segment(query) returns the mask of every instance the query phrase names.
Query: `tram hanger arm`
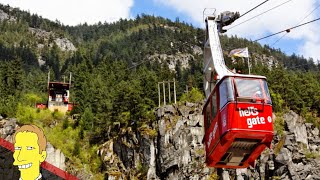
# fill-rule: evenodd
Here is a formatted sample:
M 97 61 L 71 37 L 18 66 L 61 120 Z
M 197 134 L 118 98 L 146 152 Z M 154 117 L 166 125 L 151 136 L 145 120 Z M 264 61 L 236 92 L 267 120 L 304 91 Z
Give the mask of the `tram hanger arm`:
M 234 22 L 234 21 L 240 17 L 240 16 L 239 12 L 234 12 L 226 11 L 224 12 L 219 15 L 218 16 L 217 20 L 216 20 L 218 24 L 218 30 L 220 33 L 224 33 L 228 30 L 222 29 L 224 26 L 227 26 Z

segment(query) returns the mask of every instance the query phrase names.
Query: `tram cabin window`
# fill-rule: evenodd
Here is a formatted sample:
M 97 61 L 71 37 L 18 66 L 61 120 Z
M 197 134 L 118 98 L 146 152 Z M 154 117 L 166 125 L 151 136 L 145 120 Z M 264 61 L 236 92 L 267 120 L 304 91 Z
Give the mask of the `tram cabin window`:
M 234 95 L 233 91 L 234 92 L 230 76 L 229 78 L 224 79 L 222 83 L 219 85 L 220 101 L 220 110 L 229 102 L 234 100 Z
M 210 104 L 210 102 L 208 106 L 207 105 L 205 116 L 206 114 L 206 128 L 209 128 L 211 124 L 210 107 L 211 109 Z
M 215 117 L 217 112 L 217 103 L 216 92 L 214 92 L 213 96 L 212 94 L 211 103 L 211 113 L 212 121 Z
M 242 97 L 258 99 L 265 99 L 267 103 L 271 104 L 271 101 L 270 96 L 266 82 L 264 79 L 243 78 L 238 77 L 236 77 L 235 80 L 235 84 L 237 88 L 238 96 L 238 97 Z
M 263 88 L 265 92 L 266 97 L 266 101 L 268 104 L 272 104 L 270 94 L 268 88 L 268 86 L 265 80 L 263 80 Z

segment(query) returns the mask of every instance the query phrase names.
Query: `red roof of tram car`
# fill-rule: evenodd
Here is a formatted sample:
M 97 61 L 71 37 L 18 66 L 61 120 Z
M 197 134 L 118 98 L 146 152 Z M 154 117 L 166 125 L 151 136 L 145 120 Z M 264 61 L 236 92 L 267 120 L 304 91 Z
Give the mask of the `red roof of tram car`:
M 257 76 L 237 74 L 231 76 L 226 76 L 221 79 L 214 88 L 205 105 L 203 111 L 205 122 L 205 131 L 204 142 L 206 153 L 206 164 L 211 167 L 224 168 L 244 168 L 254 164 L 255 159 L 257 158 L 266 147 L 270 147 L 273 136 L 272 111 L 272 107 L 267 85 L 266 85 L 264 76 Z M 242 96 L 236 84 L 241 80 L 246 80 L 242 83 L 247 83 L 243 95 L 246 95 L 249 84 L 248 82 L 260 83 L 261 96 L 257 97 Z M 230 81 L 229 88 L 231 87 L 233 99 L 228 96 L 225 96 L 226 92 L 220 89 L 224 87 L 227 81 Z M 211 103 L 216 98 L 216 104 Z

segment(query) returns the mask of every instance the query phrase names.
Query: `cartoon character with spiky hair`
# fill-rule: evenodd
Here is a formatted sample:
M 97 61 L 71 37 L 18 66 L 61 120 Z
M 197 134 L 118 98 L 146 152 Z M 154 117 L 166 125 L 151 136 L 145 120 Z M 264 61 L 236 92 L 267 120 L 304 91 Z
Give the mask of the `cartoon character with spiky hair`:
M 14 161 L 13 165 L 18 166 L 20 173 L 20 180 L 38 180 L 43 178 L 40 172 L 40 166 L 42 162 L 44 162 L 47 156 L 46 147 L 46 143 L 47 143 L 45 135 L 41 129 L 34 125 L 24 125 L 16 131 L 13 137 L 14 149 L 13 158 L 14 156 Z

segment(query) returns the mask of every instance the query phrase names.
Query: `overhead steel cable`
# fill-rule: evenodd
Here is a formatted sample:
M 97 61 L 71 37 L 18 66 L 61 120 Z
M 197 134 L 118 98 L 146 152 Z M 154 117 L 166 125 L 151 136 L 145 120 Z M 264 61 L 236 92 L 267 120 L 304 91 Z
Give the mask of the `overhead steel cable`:
M 227 30 L 233 29 L 234 28 L 251 20 L 260 16 L 266 13 L 279 7 L 293 0 L 289 0 L 287 1 L 282 3 L 272 8 L 257 15 L 244 21 L 229 28 Z
M 262 5 L 268 1 L 270 0 L 265 0 L 265 1 L 256 6 L 243 14 L 238 18 L 240 18 L 252 11 Z
M 287 33 L 285 34 L 283 34 L 279 39 L 274 42 L 271 46 L 273 46 L 283 38 Z
M 253 42 L 257 42 L 258 41 L 272 36 L 285 32 L 289 32 L 293 29 L 300 27 L 313 22 L 320 20 L 320 18 L 318 18 L 313 20 L 312 20 L 302 24 L 289 28 L 278 32 L 264 37 L 258 39 L 253 41 Z
M 315 8 L 307 15 L 300 21 L 297 25 L 301 23 L 308 17 L 316 10 L 320 7 L 320 4 Z M 283 34 L 279 39 L 274 42 L 271 46 L 273 46 L 278 42 L 285 36 L 289 33 L 285 33 L 287 34 Z

